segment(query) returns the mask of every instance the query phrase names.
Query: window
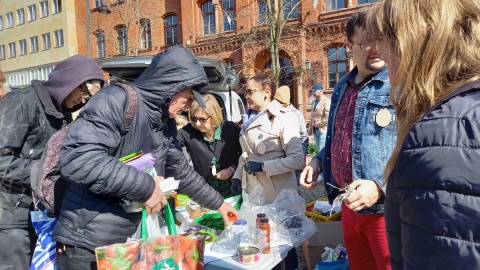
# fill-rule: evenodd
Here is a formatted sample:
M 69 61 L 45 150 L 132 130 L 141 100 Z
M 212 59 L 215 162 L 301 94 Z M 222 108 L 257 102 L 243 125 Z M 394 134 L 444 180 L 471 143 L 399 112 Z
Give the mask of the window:
M 36 16 L 36 5 L 30 5 L 32 6 L 28 6 L 29 14 L 29 21 L 35 21 L 37 19 Z
M 165 18 L 165 38 L 166 36 L 165 45 L 174 44 L 178 42 L 178 31 L 177 16 L 173 15 Z
M 13 13 L 11 12 L 6 14 L 7 20 L 7 28 L 12 28 L 14 26 L 14 22 Z
M 62 5 L 61 0 L 53 0 L 53 3 L 52 14 L 56 14 L 61 12 L 62 10 Z
M 346 52 L 345 47 L 335 47 L 328 49 L 327 53 L 328 59 L 328 88 L 333 88 L 337 82 L 342 76 L 346 74 L 347 63 Z
M 6 58 L 5 45 L 0 45 L 0 60 L 5 60 Z
M 98 8 L 103 6 L 104 4 L 103 5 L 103 0 L 95 0 L 95 8 Z
M 261 24 L 266 24 L 268 21 L 268 13 L 267 9 L 268 9 L 266 2 L 265 1 L 267 0 L 259 0 L 258 3 L 258 23 Z
M 140 22 L 140 42 L 141 44 L 140 45 L 141 49 L 148 49 L 152 48 L 151 35 L 151 33 L 150 20 L 146 19 L 141 19 Z
M 206 35 L 215 33 L 215 20 L 213 6 L 212 1 L 207 1 L 203 3 L 202 2 L 201 8 L 202 12 L 203 24 L 203 33 Z
M 284 18 L 285 19 L 294 19 L 299 18 L 299 11 L 298 13 L 299 5 L 298 0 L 283 0 Z
M 223 0 L 222 3 L 223 18 L 224 24 L 224 31 L 235 30 L 235 4 L 234 0 Z
M 126 54 L 128 51 L 128 38 L 127 29 L 125 25 L 121 25 L 123 26 L 119 26 L 116 28 L 117 36 L 117 42 L 118 54 Z
M 31 48 L 31 53 L 35 53 L 38 52 L 39 48 L 38 50 L 38 37 L 36 36 L 30 38 Z
M 96 33 L 96 38 L 97 46 L 98 58 L 104 58 L 106 57 L 105 42 L 105 35 L 103 31 L 100 31 Z
M 64 41 L 63 30 L 62 29 L 54 31 L 55 37 L 55 47 L 60 47 L 64 46 Z
M 26 39 L 23 39 L 19 41 L 19 46 L 20 52 L 19 54 L 20 56 L 28 54 L 27 53 L 27 44 Z
M 49 50 L 51 47 L 50 37 L 50 33 L 44 33 L 46 34 L 42 34 L 43 46 L 43 50 Z
M 4 29 L 3 16 L 0 16 L 0 31 Z
M 48 10 L 48 1 L 42 1 L 41 3 L 40 1 L 41 17 L 42 18 L 47 17 L 49 15 Z
M 345 0 L 326 0 L 326 9 L 327 11 L 337 9 L 344 8 L 346 7 L 345 2 Z
M 16 57 L 16 44 L 17 43 L 13 42 L 8 44 L 9 48 L 9 53 L 10 53 L 9 57 L 12 58 Z
M 17 25 L 21 25 L 25 23 L 24 9 L 22 8 L 17 10 Z
M 358 4 L 360 4 L 373 3 L 377 1 L 375 0 L 358 0 Z

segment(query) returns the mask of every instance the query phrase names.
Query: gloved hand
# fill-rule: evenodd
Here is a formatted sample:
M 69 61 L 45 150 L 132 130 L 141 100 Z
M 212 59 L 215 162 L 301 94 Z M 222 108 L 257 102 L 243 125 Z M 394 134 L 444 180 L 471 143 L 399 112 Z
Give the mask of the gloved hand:
M 242 187 L 241 180 L 237 179 L 238 178 L 234 178 L 233 177 L 231 186 L 231 190 L 235 195 L 238 194 L 242 194 Z
M 247 173 L 251 174 L 255 174 L 257 172 L 262 172 L 263 170 L 262 166 L 263 164 L 261 162 L 249 161 L 244 164 L 244 169 Z

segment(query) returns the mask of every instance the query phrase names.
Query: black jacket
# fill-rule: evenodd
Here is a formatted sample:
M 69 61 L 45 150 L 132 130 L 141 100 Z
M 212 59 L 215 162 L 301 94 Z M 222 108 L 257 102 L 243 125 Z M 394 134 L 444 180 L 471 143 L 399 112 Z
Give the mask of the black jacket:
M 177 139 L 187 150 L 191 157 L 194 169 L 205 179 L 207 179 L 214 153 L 209 147 L 203 138 L 203 134 L 189 123 L 184 127 L 178 131 Z M 220 171 L 233 165 L 236 169 L 241 153 L 241 147 L 239 141 L 240 128 L 230 121 L 225 121 L 220 124 L 222 129 L 221 136 L 221 141 L 214 142 L 215 155 L 220 166 Z
M 25 89 L 15 89 L 0 100 L 0 202 L 1 206 L 0 213 L 0 228 L 14 228 L 18 226 L 27 226 L 29 206 L 32 202 L 30 184 L 30 171 L 32 163 L 41 157 L 48 139 L 57 131 L 71 121 L 71 114 L 64 115 L 55 108 L 49 94 L 40 81 L 33 81 L 32 86 Z
M 393 269 L 480 269 L 480 124 L 479 120 L 480 110 L 480 80 L 463 86 L 437 104 L 414 125 L 404 142 L 395 168 L 388 182 L 385 204 L 385 213 L 388 241 Z
M 128 134 L 122 137 L 124 111 L 126 107 L 126 93 L 119 86 L 110 86 L 102 89 L 90 100 L 71 127 L 60 152 L 61 175 L 70 183 L 63 200 L 59 219 L 53 231 L 53 239 L 62 243 L 85 248 L 92 250 L 96 247 L 125 242 L 136 230 L 141 218 L 141 213 L 126 213 L 119 203 L 121 199 L 143 202 L 149 199 L 154 190 L 155 182 L 150 175 L 120 162 L 118 158 L 140 150 L 154 154 L 157 159 L 156 169 L 158 175 L 172 176 L 180 181 L 179 192 L 186 194 L 200 204 L 212 209 L 217 209 L 224 203 L 221 195 L 205 183 L 204 179 L 189 166 L 182 152 L 175 147 L 176 126 L 174 120 L 169 118 L 168 109 L 170 100 L 174 94 L 184 89 L 207 85 L 208 81 L 202 66 L 189 50 L 180 46 L 173 46 L 154 57 L 150 65 L 132 85 L 138 95 L 138 109 Z
M 16 228 L 28 225 L 28 208 L 32 202 L 30 186 L 30 176 L 32 163 L 41 157 L 47 142 L 53 134 L 72 120 L 70 112 L 80 109 L 85 104 L 81 103 L 70 109 L 62 105 L 65 98 L 83 82 L 94 79 L 103 80 L 103 73 L 97 63 L 91 59 L 80 55 L 74 55 L 61 62 L 52 70 L 47 81 L 41 81 L 33 80 L 30 87 L 12 91 L 0 99 L 0 221 L 0 228 Z

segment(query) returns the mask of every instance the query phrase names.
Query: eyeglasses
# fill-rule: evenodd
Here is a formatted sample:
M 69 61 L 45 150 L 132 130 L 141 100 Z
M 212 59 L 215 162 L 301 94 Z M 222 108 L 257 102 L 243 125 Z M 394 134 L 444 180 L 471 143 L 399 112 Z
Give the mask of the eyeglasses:
M 373 46 L 373 43 L 366 40 L 363 40 L 359 43 L 356 42 L 352 40 L 350 42 L 354 44 L 359 45 L 362 51 L 367 52 L 371 50 L 372 50 Z
M 262 90 L 260 89 L 246 89 L 245 92 L 245 96 L 251 96 L 257 92 Z
M 81 87 L 81 92 L 82 96 L 85 100 L 89 100 L 92 96 L 87 88 L 86 88 L 83 84 L 79 86 Z
M 198 120 L 201 124 L 205 124 L 205 122 L 212 116 L 210 116 L 206 118 L 194 117 L 192 117 L 191 120 L 193 123 L 197 123 Z

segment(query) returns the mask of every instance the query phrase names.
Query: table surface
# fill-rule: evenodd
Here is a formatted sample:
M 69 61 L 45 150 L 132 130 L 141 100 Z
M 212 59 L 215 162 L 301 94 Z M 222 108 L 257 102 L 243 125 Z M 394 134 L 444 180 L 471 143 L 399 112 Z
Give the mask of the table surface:
M 282 261 L 286 257 L 288 253 L 293 247 L 286 245 L 280 246 L 271 248 L 271 252 L 268 254 L 261 254 L 259 262 L 255 264 L 249 265 L 238 262 L 238 256 L 234 256 L 212 261 L 205 265 L 205 270 L 214 270 L 237 269 L 253 269 L 258 270 L 271 269 Z

